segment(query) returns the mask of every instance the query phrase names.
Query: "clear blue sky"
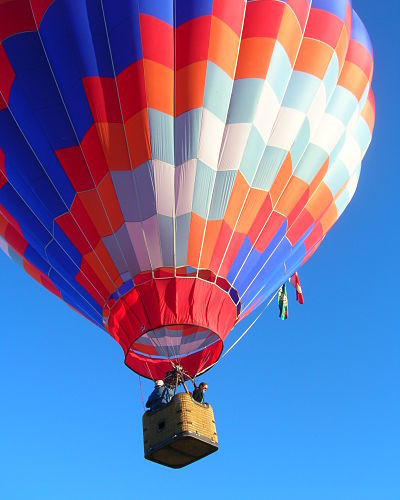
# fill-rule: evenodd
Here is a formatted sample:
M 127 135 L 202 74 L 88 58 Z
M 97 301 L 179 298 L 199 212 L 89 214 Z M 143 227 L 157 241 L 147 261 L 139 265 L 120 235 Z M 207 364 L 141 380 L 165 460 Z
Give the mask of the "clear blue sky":
M 220 441 L 220 452 L 183 470 L 170 470 L 143 460 L 139 378 L 124 366 L 122 352 L 113 340 L 72 311 L 30 279 L 4 255 L 0 254 L 1 303 L 0 368 L 0 499 L 114 500 L 151 498 L 157 493 L 185 498 L 213 498 L 292 500 L 398 500 L 400 496 L 400 332 L 397 315 L 400 278 L 397 264 L 400 240 L 399 209 L 399 101 L 400 73 L 398 61 L 400 4 L 397 0 L 383 2 L 356 0 L 352 3 L 368 27 L 375 49 L 375 89 L 377 117 L 373 142 L 367 154 L 357 193 L 345 214 L 329 234 L 321 248 L 300 272 L 306 305 L 299 307 L 289 289 L 289 321 L 280 322 L 276 306 L 271 307 L 250 334 L 206 378 L 210 387 L 208 398 L 214 406 Z M 145 381 L 142 386 L 146 397 L 152 385 Z

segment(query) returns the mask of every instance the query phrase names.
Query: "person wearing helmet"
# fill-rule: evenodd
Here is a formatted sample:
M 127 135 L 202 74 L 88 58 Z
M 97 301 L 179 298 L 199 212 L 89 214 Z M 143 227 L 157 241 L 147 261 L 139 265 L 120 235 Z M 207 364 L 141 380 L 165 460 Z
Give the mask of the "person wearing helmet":
M 146 407 L 151 411 L 157 410 L 161 408 L 170 402 L 173 396 L 173 390 L 169 387 L 165 386 L 163 380 L 156 380 L 154 389 L 150 395 L 146 403 Z

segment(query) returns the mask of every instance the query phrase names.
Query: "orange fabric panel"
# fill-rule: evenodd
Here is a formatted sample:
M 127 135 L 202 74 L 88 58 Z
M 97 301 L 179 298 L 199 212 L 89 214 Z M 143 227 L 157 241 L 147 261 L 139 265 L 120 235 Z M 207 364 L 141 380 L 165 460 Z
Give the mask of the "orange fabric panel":
M 375 112 L 373 107 L 370 101 L 368 99 L 365 104 L 361 113 L 361 115 L 365 120 L 372 134 L 373 128 L 374 128 L 375 116 Z
M 315 176 L 310 185 L 310 198 L 314 192 L 322 181 L 328 169 L 330 160 L 328 157 L 327 159 L 322 166 L 318 172 Z
M 281 197 L 279 200 L 275 209 L 278 212 L 287 217 L 295 207 L 298 202 L 307 190 L 309 186 L 305 181 L 297 177 L 293 176 L 290 180 Z
M 292 166 L 291 157 L 290 153 L 288 153 L 272 185 L 270 190 L 270 194 L 272 202 L 272 206 L 274 206 L 278 200 L 282 192 L 289 180 L 292 174 Z
M 96 189 L 90 190 L 78 193 L 77 196 L 82 203 L 87 213 L 90 214 L 90 218 L 91 222 L 95 225 L 96 230 L 101 237 L 107 236 L 112 233 L 112 229 L 106 215 L 98 193 Z
M 209 220 L 207 223 L 204 241 L 201 256 L 200 264 L 200 268 L 204 268 L 208 269 L 210 267 L 210 263 L 217 240 L 222 223 L 222 220 Z
M 344 63 L 343 69 L 338 81 L 338 85 L 342 86 L 347 89 L 354 94 L 359 102 L 363 94 L 368 83 L 368 79 L 362 69 L 356 65 L 348 61 Z
M 344 26 L 343 28 L 337 44 L 336 49 L 335 48 L 338 58 L 339 64 L 339 68 L 342 68 L 343 65 L 345 60 L 349 45 L 349 34 L 346 27 Z
M 176 72 L 176 117 L 189 110 L 201 107 L 203 103 L 207 61 L 200 61 L 182 68 Z
M 325 235 L 336 222 L 337 220 L 337 208 L 335 204 L 332 204 L 326 212 L 325 212 L 320 221 L 320 222 L 322 226 L 323 232 Z
M 128 144 L 132 165 L 134 167 L 138 166 L 151 158 L 151 146 L 149 125 L 147 108 L 136 114 L 126 121 L 125 126 Z
M 102 259 L 97 251 L 100 246 L 104 246 L 102 242 L 100 242 L 93 251 L 87 254 L 82 257 L 82 261 L 86 262 L 97 278 L 100 281 L 107 291 L 107 295 L 105 299 L 115 290 L 116 286 L 104 263 Z M 88 279 L 92 281 L 90 276 L 88 274 Z
M 163 112 L 172 116 L 174 111 L 174 71 L 171 69 L 159 63 L 149 60 L 144 60 L 145 85 L 147 97 L 148 106 L 159 111 Z
M 113 232 L 116 232 L 121 226 L 124 222 L 123 216 L 120 208 L 119 201 L 117 197 L 111 177 L 109 172 L 104 178 L 99 185 L 97 189 L 102 203 L 104 207 L 104 209 L 111 224 Z
M 239 170 L 235 179 L 230 198 L 224 216 L 224 220 L 232 230 L 237 222 L 242 205 L 247 193 L 249 189 L 249 185 Z
M 318 40 L 308 38 L 304 38 L 295 66 L 296 70 L 305 72 L 313 75 L 322 80 L 333 55 L 333 49 L 328 45 Z
M 267 38 L 256 37 L 243 39 L 242 40 L 239 53 L 238 62 L 236 70 L 235 79 L 250 78 L 261 78 L 265 79 L 275 45 L 276 40 L 272 38 Z
M 311 197 L 309 201 L 306 206 L 307 210 L 308 210 L 315 221 L 316 221 L 320 218 L 322 213 L 326 210 L 333 201 L 333 197 L 331 192 L 327 185 L 323 181 L 312 198 Z
M 208 58 L 222 69 L 233 79 L 234 76 L 239 46 L 239 39 L 235 32 L 226 24 L 218 18 L 213 16 L 211 20 L 211 27 Z
M 192 212 L 190 226 L 188 244 L 188 251 L 187 262 L 189 266 L 193 267 L 197 267 L 199 262 L 200 250 L 202 242 L 205 225 L 205 220 L 199 216 Z
M 283 46 L 288 56 L 292 66 L 294 65 L 303 36 L 303 34 L 297 18 L 292 9 L 287 4 L 285 7 L 277 39 Z
M 125 133 L 123 124 L 119 123 L 96 123 L 95 126 L 109 170 L 130 170 L 130 163 L 127 150 Z
M 267 192 L 259 189 L 251 188 L 245 203 L 236 228 L 235 232 L 246 234 L 248 233 L 263 204 L 265 200 L 268 195 Z

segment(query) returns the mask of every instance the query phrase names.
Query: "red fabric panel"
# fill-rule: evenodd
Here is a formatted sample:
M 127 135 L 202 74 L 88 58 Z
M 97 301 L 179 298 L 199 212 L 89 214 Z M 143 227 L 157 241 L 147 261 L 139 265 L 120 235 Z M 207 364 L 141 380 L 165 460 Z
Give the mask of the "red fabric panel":
M 248 3 L 247 6 L 242 38 L 255 37 L 270 37 L 275 39 L 277 38 L 285 7 L 284 3 L 267 0 L 261 0 L 257 2 Z
M 186 66 L 195 62 L 207 60 L 208 55 L 210 35 L 211 17 L 209 16 L 201 16 L 179 26 L 176 30 L 176 71 Z
M 76 192 L 92 189 L 95 187 L 84 157 L 83 158 L 82 152 L 79 146 L 73 146 L 55 151 L 57 157 Z
M 245 9 L 245 3 L 241 0 L 214 0 L 213 5 L 213 15 L 221 20 L 225 23 L 239 36 L 240 36 L 242 28 L 244 11 Z
M 168 67 L 174 70 L 174 31 L 172 26 L 152 16 L 140 14 L 141 41 L 142 41 L 143 58 L 152 60 Z
M 305 37 L 317 39 L 326 43 L 335 49 L 339 40 L 343 26 L 343 22 L 337 17 L 329 12 L 318 9 L 311 9 L 305 32 Z
M 29 0 L 13 0 L 15 1 L 0 2 L 0 41 L 1 41 L 16 33 L 27 31 L 36 31 L 36 25 L 33 18 Z
M 287 0 L 286 2 L 292 9 L 296 15 L 297 18 L 301 27 L 301 28 L 303 32 L 307 21 L 308 14 L 310 9 L 310 4 L 308 0 Z

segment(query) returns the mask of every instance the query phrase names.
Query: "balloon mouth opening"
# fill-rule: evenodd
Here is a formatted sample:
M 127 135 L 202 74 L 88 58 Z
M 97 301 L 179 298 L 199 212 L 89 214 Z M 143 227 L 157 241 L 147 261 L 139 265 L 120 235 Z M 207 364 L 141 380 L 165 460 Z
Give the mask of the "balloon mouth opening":
M 218 361 L 223 349 L 223 342 L 217 334 L 208 329 L 194 325 L 164 325 L 158 328 L 148 331 L 132 343 L 125 356 L 125 364 L 134 371 L 149 379 L 164 378 L 166 373 L 177 365 L 182 366 L 185 372 L 192 378 L 208 370 Z M 192 370 L 195 365 L 196 371 Z M 187 344 L 184 339 L 188 339 Z

